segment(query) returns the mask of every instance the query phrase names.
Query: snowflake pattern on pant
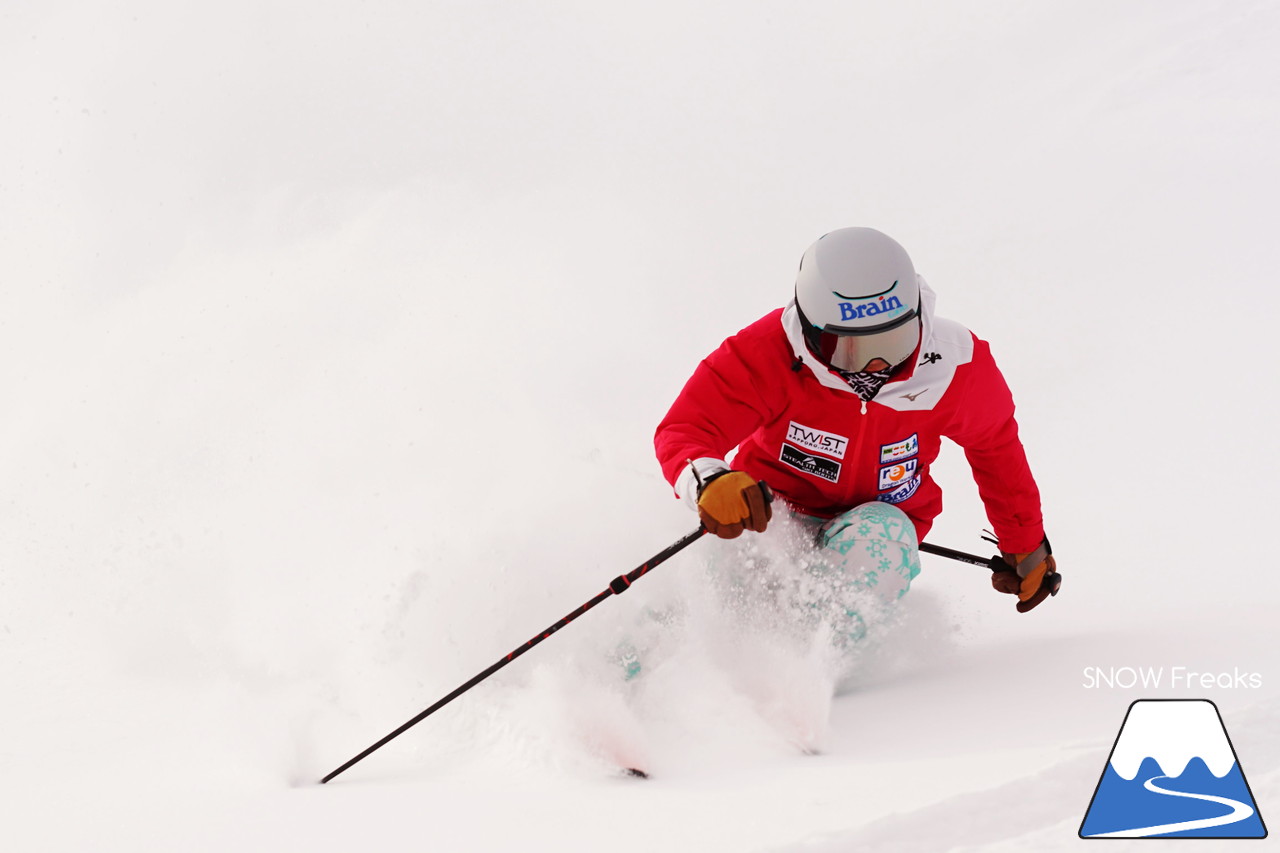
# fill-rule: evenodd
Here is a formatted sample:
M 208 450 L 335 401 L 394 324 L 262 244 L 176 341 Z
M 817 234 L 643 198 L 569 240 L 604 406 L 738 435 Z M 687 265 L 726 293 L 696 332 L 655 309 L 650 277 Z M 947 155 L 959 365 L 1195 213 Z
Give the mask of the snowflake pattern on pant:
M 869 622 L 880 622 L 888 609 L 909 590 L 911 581 L 920 573 L 920 560 L 914 525 L 901 509 L 883 502 L 870 502 L 856 507 L 829 521 L 807 520 L 819 524 L 815 534 L 816 557 L 809 569 L 809 574 L 820 581 L 810 591 L 816 593 L 806 604 L 830 621 L 838 645 L 850 645 L 864 638 Z
M 795 648 L 822 648 L 838 679 L 853 673 L 864 654 L 892 636 L 900 613 L 898 603 L 920 571 L 915 527 L 899 507 L 881 502 L 868 502 L 829 520 L 791 511 L 777 513 L 766 534 L 716 542 L 708 549 L 707 576 L 719 610 L 749 635 L 798 644 Z

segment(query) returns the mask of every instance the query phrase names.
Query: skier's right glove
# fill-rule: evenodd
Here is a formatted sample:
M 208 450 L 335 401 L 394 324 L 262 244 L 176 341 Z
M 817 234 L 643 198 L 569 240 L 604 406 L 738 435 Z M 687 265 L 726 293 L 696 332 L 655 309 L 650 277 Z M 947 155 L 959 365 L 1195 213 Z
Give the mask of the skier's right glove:
M 772 516 L 770 501 L 771 496 L 764 482 L 757 482 L 743 471 L 726 471 L 714 475 L 702 484 L 699 491 L 698 503 L 699 517 L 707 531 L 719 537 L 728 539 L 737 538 L 745 529 L 763 533 Z
M 1061 576 L 1056 570 L 1056 561 L 1046 538 L 1035 551 L 1026 554 L 1003 552 L 991 562 L 993 588 L 1004 593 L 1018 595 L 1017 611 L 1021 613 L 1028 612 L 1049 597 L 1057 594 L 1061 584 Z

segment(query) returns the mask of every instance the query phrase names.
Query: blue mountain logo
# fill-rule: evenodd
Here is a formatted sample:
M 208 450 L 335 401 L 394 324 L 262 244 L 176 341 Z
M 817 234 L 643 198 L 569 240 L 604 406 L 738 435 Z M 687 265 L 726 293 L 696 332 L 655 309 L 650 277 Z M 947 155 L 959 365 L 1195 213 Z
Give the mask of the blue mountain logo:
M 1215 703 L 1207 700 L 1138 700 L 1131 704 L 1078 834 L 1082 838 L 1265 838 L 1268 834 Z

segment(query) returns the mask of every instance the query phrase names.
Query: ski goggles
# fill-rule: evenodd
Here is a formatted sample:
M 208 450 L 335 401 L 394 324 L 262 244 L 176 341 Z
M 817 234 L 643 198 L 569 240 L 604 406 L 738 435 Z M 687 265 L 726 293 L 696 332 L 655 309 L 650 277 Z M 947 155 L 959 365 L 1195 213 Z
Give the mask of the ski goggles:
M 884 361 L 887 367 L 881 366 L 876 369 L 885 369 L 895 367 L 910 358 L 920 341 L 920 322 L 912 311 L 912 315 L 890 328 L 866 332 L 854 330 L 825 331 L 811 328 L 809 344 L 815 355 L 826 364 L 838 370 L 848 372 L 859 372 L 867 370 L 869 365 L 879 359 Z

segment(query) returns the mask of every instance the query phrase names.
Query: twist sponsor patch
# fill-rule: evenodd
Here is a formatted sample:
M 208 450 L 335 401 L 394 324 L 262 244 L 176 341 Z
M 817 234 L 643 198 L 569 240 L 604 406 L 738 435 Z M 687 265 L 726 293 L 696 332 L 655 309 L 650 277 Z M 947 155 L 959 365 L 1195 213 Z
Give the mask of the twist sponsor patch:
M 903 484 L 910 478 L 915 477 L 918 466 L 918 460 L 913 458 L 899 463 L 880 468 L 878 490 L 883 491 L 894 489 Z
M 843 459 L 848 446 L 848 438 L 834 433 L 809 427 L 793 421 L 788 424 L 787 440 L 802 448 L 813 452 L 820 453 L 837 458 Z
M 912 435 L 900 441 L 881 446 L 880 453 L 880 464 L 885 464 L 898 462 L 917 455 L 919 451 L 918 433 Z
M 819 455 L 807 453 L 791 445 L 784 442 L 781 450 L 780 461 L 802 472 L 834 483 L 839 479 L 841 468 L 841 463 L 835 461 Z

